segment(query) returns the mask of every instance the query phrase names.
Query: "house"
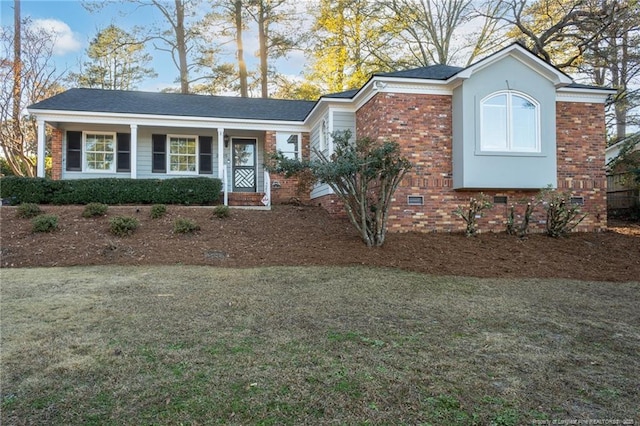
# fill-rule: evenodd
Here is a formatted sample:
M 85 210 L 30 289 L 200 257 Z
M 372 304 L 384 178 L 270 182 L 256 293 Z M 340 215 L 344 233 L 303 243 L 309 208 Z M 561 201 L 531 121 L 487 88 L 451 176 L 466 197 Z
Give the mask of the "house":
M 606 148 L 605 157 L 607 168 L 607 207 L 608 213 L 620 216 L 633 216 L 633 209 L 638 210 L 640 207 L 640 183 L 636 179 L 636 174 L 632 171 L 637 168 L 640 163 L 640 133 L 629 135 L 617 143 Z M 617 157 L 624 152 L 626 153 L 622 158 Z
M 38 176 L 44 176 L 45 126 L 52 126 L 53 179 L 76 179 L 95 177 L 159 178 L 200 175 L 222 178 L 231 204 L 286 201 L 295 194 L 295 182 L 265 172 L 264 161 L 269 152 L 279 150 L 290 156 L 308 157 L 316 150 L 329 154 L 333 151 L 332 131 L 350 130 L 354 136 L 396 140 L 414 166 L 397 191 L 388 222 L 390 231 L 447 231 L 461 229 L 464 225 L 451 212 L 481 190 L 498 203 L 483 220 L 485 227 L 502 231 L 508 204 L 530 197 L 547 185 L 570 191 L 589 215 L 581 224 L 580 230 L 600 230 L 606 228 L 605 130 L 604 105 L 612 90 L 580 84 L 515 43 L 465 68 L 441 65 L 373 75 L 361 89 L 323 96 L 317 102 L 81 89 L 72 89 L 28 107 L 38 122 Z M 342 209 L 328 185 L 316 185 L 307 198 L 336 214 Z

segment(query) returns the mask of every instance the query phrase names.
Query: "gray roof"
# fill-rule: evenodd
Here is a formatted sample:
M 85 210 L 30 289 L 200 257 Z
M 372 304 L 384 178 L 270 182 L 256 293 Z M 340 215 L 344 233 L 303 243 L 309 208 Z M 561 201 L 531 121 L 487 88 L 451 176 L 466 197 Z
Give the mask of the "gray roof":
M 446 80 L 464 69 L 465 68 L 438 64 L 429 66 L 399 71 L 383 73 L 377 73 L 373 76 L 408 78 L 430 79 L 435 80 Z
M 316 103 L 315 101 L 288 100 L 176 94 L 177 93 L 161 93 L 77 88 L 69 90 L 30 106 L 29 109 L 38 110 L 83 111 L 91 112 L 122 113 L 177 116 L 264 120 L 303 121 Z
M 611 90 L 611 88 L 602 86 L 589 85 L 585 84 L 578 83 L 573 82 L 564 87 L 573 88 L 583 89 L 596 90 Z
M 343 92 L 335 93 L 324 95 L 321 96 L 324 98 L 337 98 L 348 99 L 353 98 L 354 95 L 361 89 L 351 89 L 353 90 L 348 90 Z

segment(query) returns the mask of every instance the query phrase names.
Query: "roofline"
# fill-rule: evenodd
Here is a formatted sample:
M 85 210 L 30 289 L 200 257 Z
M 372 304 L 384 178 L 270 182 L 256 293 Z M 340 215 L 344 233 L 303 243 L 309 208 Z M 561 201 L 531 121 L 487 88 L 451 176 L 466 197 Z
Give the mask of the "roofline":
M 306 124 L 302 121 L 295 121 L 260 119 L 246 119 L 211 117 L 146 114 L 81 111 L 49 110 L 34 108 L 27 108 L 28 112 L 43 120 L 53 122 L 76 122 L 81 123 L 138 125 L 147 126 L 196 127 L 211 128 L 226 127 L 225 124 L 232 125 L 236 128 L 248 128 L 262 130 L 275 130 L 282 128 L 300 127 L 305 131 Z
M 511 55 L 522 62 L 529 62 L 545 70 L 548 75 L 542 75 L 550 79 L 557 88 L 573 83 L 573 79 L 568 75 L 554 66 L 544 61 L 518 42 L 515 42 L 491 54 L 466 67 L 451 77 L 463 79 L 468 79 L 474 73 L 490 65 L 496 61 L 509 54 L 515 51 L 516 55 Z M 551 76 L 555 76 L 555 79 L 549 78 Z

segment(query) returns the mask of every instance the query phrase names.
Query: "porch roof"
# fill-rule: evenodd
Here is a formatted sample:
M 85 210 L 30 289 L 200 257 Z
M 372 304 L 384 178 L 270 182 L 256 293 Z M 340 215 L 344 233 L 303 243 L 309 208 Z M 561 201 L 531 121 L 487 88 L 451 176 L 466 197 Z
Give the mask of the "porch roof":
M 289 100 L 196 95 L 188 94 L 164 93 L 76 88 L 64 92 L 29 106 L 29 110 L 68 111 L 137 114 L 234 119 L 287 121 L 303 121 L 316 103 L 315 101 Z

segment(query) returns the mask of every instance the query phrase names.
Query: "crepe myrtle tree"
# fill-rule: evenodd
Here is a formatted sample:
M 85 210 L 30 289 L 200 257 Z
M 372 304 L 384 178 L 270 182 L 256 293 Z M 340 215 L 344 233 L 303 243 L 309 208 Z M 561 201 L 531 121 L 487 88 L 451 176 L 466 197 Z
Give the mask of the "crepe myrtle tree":
M 409 160 L 401 156 L 399 144 L 392 141 L 379 141 L 368 138 L 361 138 L 351 142 L 351 131 L 332 132 L 334 143 L 334 152 L 330 157 L 314 149 L 316 160 L 302 160 L 286 158 L 281 152 L 273 153 L 267 166 L 270 171 L 283 174 L 287 177 L 313 176 L 312 183 L 318 182 L 328 184 L 343 203 L 347 214 L 352 224 L 358 231 L 364 243 L 369 247 L 382 246 L 385 240 L 387 219 L 393 195 L 404 176 L 411 167 Z

